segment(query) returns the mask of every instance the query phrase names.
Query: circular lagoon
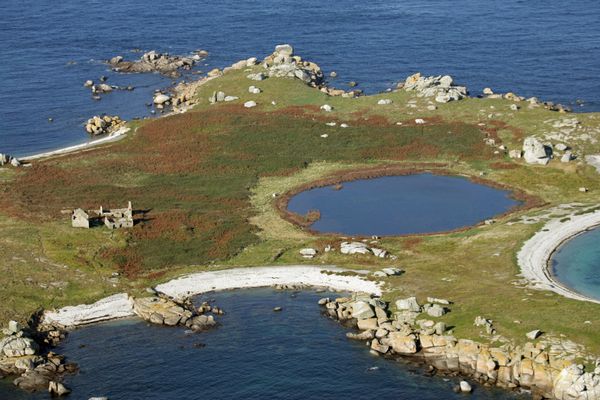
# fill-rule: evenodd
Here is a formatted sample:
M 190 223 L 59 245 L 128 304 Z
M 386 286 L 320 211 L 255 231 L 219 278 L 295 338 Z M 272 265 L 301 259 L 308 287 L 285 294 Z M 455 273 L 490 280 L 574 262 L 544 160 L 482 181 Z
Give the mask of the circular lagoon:
M 453 393 L 452 388 L 461 378 L 445 379 L 425 376 L 420 368 L 381 357 L 372 356 L 363 341 L 351 341 L 344 336 L 346 331 L 338 322 L 321 315 L 317 300 L 324 296 L 337 296 L 329 293 L 279 291 L 271 289 L 252 289 L 216 293 L 204 296 L 196 301 L 214 298 L 217 305 L 225 310 L 225 314 L 217 318 L 220 324 L 217 328 L 196 334 L 186 334 L 184 328 L 155 326 L 136 319 L 109 322 L 74 330 L 56 350 L 80 365 L 80 374 L 66 377 L 65 384 L 73 390 L 69 400 L 86 400 L 93 396 L 106 396 L 112 400 L 266 399 L 424 399 L 465 399 L 464 395 Z M 0 399 L 23 400 L 50 399 L 49 393 L 30 394 L 15 389 L 8 379 L 0 380 Z M 518 398 L 515 394 L 497 389 L 487 389 L 477 385 L 469 400 L 506 399 Z M 275 306 L 283 307 L 281 312 L 272 312 Z
M 557 281 L 566 287 L 585 296 L 600 300 L 600 227 L 578 235 L 566 242 L 556 250 L 551 259 L 550 272 Z
M 309 226 L 312 230 L 321 233 L 335 233 L 362 236 L 380 235 L 382 236 L 433 233 L 454 230 L 473 225 L 508 211 L 522 203 L 514 198 L 511 192 L 477 183 L 463 177 L 419 173 L 411 175 L 391 176 L 350 181 L 342 184 L 320 187 L 304 191 L 292 197 L 287 204 L 287 211 L 300 215 L 319 215 L 318 219 Z

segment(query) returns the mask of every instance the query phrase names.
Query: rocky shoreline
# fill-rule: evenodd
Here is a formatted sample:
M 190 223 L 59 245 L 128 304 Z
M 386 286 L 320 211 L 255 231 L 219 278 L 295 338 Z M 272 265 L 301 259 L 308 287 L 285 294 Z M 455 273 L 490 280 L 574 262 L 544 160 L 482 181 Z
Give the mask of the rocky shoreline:
M 185 112 L 203 100 L 197 98 L 195 94 L 198 87 L 233 70 L 249 69 L 259 64 L 264 71 L 251 73 L 246 77 L 253 82 L 271 78 L 281 78 L 298 79 L 332 97 L 338 96 L 352 98 L 364 95 L 362 91 L 357 89 L 347 90 L 337 89 L 329 83 L 319 65 L 295 54 L 292 46 L 288 44 L 276 45 L 274 52 L 260 61 L 255 57 L 241 60 L 223 69 L 215 68 L 199 79 L 188 82 L 181 82 L 167 91 L 157 91 L 149 105 L 153 105 L 163 116 Z M 178 77 L 181 70 L 190 70 L 196 63 L 207 57 L 208 52 L 199 49 L 194 56 L 175 56 L 155 51 L 144 53 L 139 60 L 127 61 L 121 56 L 116 56 L 106 61 L 115 72 L 128 73 L 159 73 L 167 76 Z M 469 92 L 466 86 L 455 85 L 452 77 L 448 75 L 430 76 L 426 77 L 417 72 L 402 81 L 391 91 L 405 91 L 414 93 L 416 97 L 432 98 L 438 103 L 446 103 L 469 98 Z M 553 157 L 553 144 L 543 142 L 534 137 L 526 137 L 522 149 L 509 150 L 503 145 L 496 146 L 492 139 L 488 144 L 507 154 L 512 158 L 522 158 L 528 163 L 546 165 Z M 526 101 L 530 108 L 542 107 L 563 113 L 571 111 L 567 108 L 550 102 L 543 102 L 534 97 L 526 99 L 511 92 L 504 94 L 495 93 L 487 87 L 479 97 L 493 99 L 503 98 L 514 102 L 514 111 L 520 109 L 519 102 Z M 109 134 L 113 136 L 122 129 L 122 122 L 117 116 L 109 117 L 102 115 L 90 118 L 85 125 L 85 131 L 93 135 Z M 83 145 L 76 145 L 23 158 L 23 160 L 39 159 L 51 154 L 63 154 L 79 150 Z M 563 163 L 578 158 L 568 145 L 559 142 L 556 148 L 565 154 L 557 153 Z M 221 92 L 214 92 L 207 101 L 211 102 L 239 100 L 237 96 L 229 96 Z M 261 94 L 261 89 L 253 85 L 248 88 L 251 94 Z M 254 99 L 244 103 L 245 107 L 250 108 L 258 105 Z M 393 103 L 388 99 L 381 99 L 377 104 L 386 105 Z M 326 104 L 320 107 L 326 111 L 333 111 L 332 107 Z M 84 146 L 92 146 L 103 142 L 98 141 L 92 141 Z M 592 165 L 594 160 L 588 155 L 584 160 Z M 93 87 L 93 81 L 87 81 L 85 86 Z M 112 90 L 111 86 L 103 84 L 107 91 Z M 420 119 L 415 119 L 416 123 L 422 123 Z M 5 163 L 12 162 L 10 156 Z M 19 160 L 15 159 L 14 163 L 18 164 Z
M 55 311 L 47 311 L 40 317 L 33 334 L 22 339 L 24 330 L 13 323 L 0 344 L 0 369 L 6 374 L 20 374 L 14 384 L 26 390 L 50 389 L 65 394 L 70 390 L 60 383 L 64 374 L 77 372 L 75 364 L 64 363 L 64 357 L 48 352 L 41 356 L 37 349 L 58 343 L 68 329 L 107 320 L 137 316 L 153 324 L 184 327 L 195 333 L 217 326 L 216 317 L 223 313 L 219 308 L 206 303 L 195 309 L 190 300 L 194 295 L 215 291 L 257 287 L 272 287 L 283 290 L 299 290 L 314 288 L 353 293 L 352 297 L 324 298 L 318 302 L 328 316 L 359 330 L 346 334 L 349 339 L 366 341 L 372 353 L 387 357 L 403 357 L 427 366 L 430 374 L 447 374 L 473 379 L 484 386 L 496 386 L 512 390 L 523 389 L 530 391 L 535 398 L 561 399 L 600 399 L 600 366 L 594 372 L 587 372 L 570 357 L 557 353 L 545 342 L 538 339 L 540 331 L 528 333 L 529 342 L 521 347 L 506 343 L 499 347 L 455 337 L 451 329 L 441 320 L 436 320 L 452 310 L 453 303 L 447 299 L 429 298 L 422 306 L 415 297 L 398 299 L 392 304 L 382 300 L 379 285 L 360 276 L 340 275 L 343 270 L 333 267 L 304 266 L 243 268 L 204 272 L 178 278 L 148 290 L 150 296 L 133 299 L 126 294 L 113 295 L 93 304 L 68 307 Z M 474 322 L 487 334 L 496 334 L 492 321 L 479 316 Z M 473 388 L 465 380 L 456 390 L 466 392 Z
M 23 329 L 13 320 L 3 332 L 5 336 L 0 341 L 0 379 L 6 375 L 14 377 L 13 383 L 22 390 L 39 391 L 48 390 L 52 395 L 61 396 L 69 394 L 70 390 L 61 383 L 64 374 L 78 372 L 76 364 L 64 363 L 65 357 L 48 350 L 65 337 L 68 331 L 82 326 L 116 319 L 136 317 L 157 325 L 186 327 L 190 332 L 200 332 L 217 326 L 217 317 L 223 314 L 223 309 L 205 302 L 196 309 L 191 302 L 191 297 L 203 293 L 222 290 L 273 286 L 278 289 L 304 289 L 310 287 L 317 287 L 335 291 L 364 291 L 380 295 L 380 289 L 376 283 L 354 276 L 344 276 L 335 274 L 344 270 L 335 267 L 305 266 L 242 268 L 199 273 L 185 276 L 148 290 L 149 296 L 134 298 L 125 293 L 113 295 L 91 304 L 68 306 L 58 310 L 47 310 L 31 319 L 28 328 Z
M 585 368 L 561 356 L 557 356 L 541 342 L 528 342 L 521 346 L 507 344 L 497 347 L 465 339 L 457 339 L 443 322 L 431 320 L 448 312 L 451 302 L 444 299 L 427 298 L 428 302 L 422 307 L 415 297 L 397 300 L 393 310 L 386 301 L 368 295 L 354 294 L 351 298 L 321 299 L 319 303 L 330 317 L 358 329 L 359 333 L 351 332 L 346 334 L 349 339 L 365 341 L 372 354 L 389 357 L 403 357 L 418 361 L 428 366 L 431 373 L 452 374 L 474 379 L 484 386 L 495 386 L 512 390 L 519 389 L 530 390 L 534 399 L 600 399 L 600 366 L 598 360 L 594 372 L 585 372 Z M 491 321 L 478 317 L 474 323 L 489 330 L 493 330 Z M 470 392 L 472 387 L 466 382 L 462 382 L 457 391 Z M 535 340 L 540 332 L 531 332 L 528 337 Z

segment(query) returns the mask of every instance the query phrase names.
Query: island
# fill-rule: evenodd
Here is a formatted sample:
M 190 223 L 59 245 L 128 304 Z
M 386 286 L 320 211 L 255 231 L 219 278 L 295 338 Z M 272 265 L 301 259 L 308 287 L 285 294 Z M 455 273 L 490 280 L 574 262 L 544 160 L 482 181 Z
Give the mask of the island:
M 154 103 L 167 111 L 161 118 L 123 122 L 119 118 L 114 133 L 106 132 L 102 116 L 90 120 L 88 130 L 108 135 L 93 143 L 20 159 L 0 156 L 0 273 L 0 322 L 7 327 L 0 342 L 0 372 L 19 376 L 15 382 L 24 389 L 50 388 L 55 394 L 67 394 L 59 375 L 75 370 L 50 350 L 71 329 L 89 323 L 137 315 L 155 324 L 184 325 L 199 332 L 212 326 L 215 320 L 189 307 L 189 297 L 214 290 L 277 285 L 284 288 L 325 287 L 354 295 L 320 300 L 326 314 L 357 327 L 347 337 L 368 342 L 370 351 L 385 357 L 411 357 L 440 372 L 461 374 L 485 385 L 529 389 L 536 398 L 600 399 L 600 369 L 599 300 L 579 294 L 554 278 L 549 267 L 553 251 L 568 239 L 600 224 L 600 113 L 573 113 L 565 107 L 512 93 L 495 93 L 489 87 L 476 96 L 447 76 L 411 75 L 384 93 L 364 96 L 358 88 L 336 89 L 318 65 L 295 54 L 291 45 L 280 45 L 266 58 L 251 57 L 155 96 Z M 384 177 L 413 177 L 417 175 L 452 178 L 486 192 L 474 202 L 464 198 L 466 189 L 454 190 L 454 180 L 440 179 L 432 195 L 442 204 L 424 213 L 411 226 L 426 226 L 417 233 L 365 234 L 311 229 L 322 216 L 318 208 L 301 215 L 288 209 L 293 197 L 318 187 L 343 196 L 352 184 Z M 409 196 L 427 192 L 412 181 L 402 207 L 379 204 L 391 213 L 406 212 L 395 224 L 401 226 L 425 200 Z M 344 214 L 356 218 L 377 231 L 377 221 L 348 206 Z M 428 219 L 458 217 L 448 228 L 427 227 Z M 127 206 L 115 222 L 105 209 Z M 485 217 L 462 223 L 476 206 Z M 103 223 L 91 224 L 89 209 L 104 219 Z M 511 200 L 491 208 L 501 197 Z M 61 365 L 48 373 L 48 364 Z M 70 222 L 83 219 L 82 228 Z M 442 206 L 454 200 L 454 209 Z M 459 390 L 472 390 L 466 382 Z

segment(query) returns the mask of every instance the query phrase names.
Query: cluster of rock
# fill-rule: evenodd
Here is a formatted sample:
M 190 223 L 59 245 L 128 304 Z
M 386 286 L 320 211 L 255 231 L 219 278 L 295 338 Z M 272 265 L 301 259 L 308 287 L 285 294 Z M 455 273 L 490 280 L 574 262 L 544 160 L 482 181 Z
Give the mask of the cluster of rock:
M 206 56 L 207 52 L 199 52 L 193 57 L 172 56 L 167 53 L 160 53 L 153 50 L 143 54 L 139 60 L 131 61 L 127 61 L 121 56 L 116 56 L 110 59 L 108 63 L 116 72 L 135 73 L 140 73 L 157 72 L 172 77 L 179 77 L 179 70 L 190 70 L 196 62 Z
M 381 277 L 396 276 L 400 275 L 405 272 L 402 269 L 393 267 L 387 267 L 389 268 L 384 268 L 381 270 L 373 272 L 373 276 L 377 277 Z
M 124 124 L 127 122 L 123 120 L 118 116 L 111 116 L 106 115 L 102 116 L 95 116 L 87 120 L 85 127 L 86 132 L 94 136 L 99 135 L 109 134 L 115 131 L 124 126 Z
M 294 54 L 293 47 L 288 44 L 277 45 L 273 54 L 266 57 L 261 63 L 263 70 L 250 69 L 259 64 L 259 60 L 255 57 L 241 60 L 221 70 L 216 68 L 208 72 L 207 76 L 197 81 L 187 83 L 181 82 L 173 89 L 174 95 L 165 101 L 164 105 L 172 105 L 175 111 L 183 111 L 199 102 L 195 95 L 197 88 L 208 81 L 234 70 L 248 70 L 247 78 L 254 81 L 262 81 L 271 77 L 279 77 L 299 79 L 311 86 L 319 88 L 323 92 L 331 96 L 356 97 L 363 93 L 359 90 L 346 91 L 330 87 L 324 84 L 324 74 L 316 63 L 304 60 L 299 56 Z M 219 92 L 215 92 L 209 98 L 210 103 L 228 100 L 231 101 L 234 96 L 218 96 L 223 100 L 216 100 Z M 247 91 L 251 94 L 259 94 L 263 91 L 252 84 Z M 244 107 L 249 108 L 256 106 L 256 101 L 245 101 Z
M 300 56 L 294 55 L 294 51 L 292 46 L 288 44 L 283 44 L 275 46 L 275 51 L 264 59 L 262 64 L 266 71 L 267 77 L 281 77 L 296 78 L 301 80 L 307 84 L 316 87 L 322 83 L 324 75 L 319 66 L 315 63 L 303 60 Z
M 468 91 L 466 87 L 453 85 L 453 79 L 450 75 L 424 77 L 419 73 L 410 76 L 403 82 L 398 85 L 398 88 L 407 91 L 416 91 L 418 97 L 434 97 L 436 102 L 443 103 L 460 100 L 468 96 Z
M 541 101 L 536 97 L 525 98 L 512 92 L 503 93 L 505 94 L 496 93 L 490 88 L 484 88 L 483 91 L 484 98 L 493 99 L 504 99 L 518 103 L 521 102 L 527 102 L 529 110 L 530 109 L 542 107 L 548 110 L 563 113 L 572 112 L 571 108 L 561 104 L 557 104 L 553 102 Z M 516 111 L 522 108 L 516 104 L 511 104 L 511 110 Z
M 385 258 L 388 254 L 386 250 L 374 247 L 370 247 L 367 243 L 363 242 L 358 242 L 355 241 L 351 242 L 342 242 L 340 246 L 340 252 L 343 254 L 353 255 L 354 254 L 371 254 L 377 257 L 381 258 Z
M 173 88 L 174 95 L 170 99 L 171 103 L 175 111 L 184 111 L 188 108 L 196 104 L 197 104 L 198 100 L 195 94 L 198 87 L 200 86 L 208 80 L 208 78 L 203 78 L 199 80 L 189 83 L 181 82 Z
M 567 163 L 576 158 L 576 157 L 570 149 L 569 146 L 563 143 L 559 143 L 555 145 L 548 143 L 543 143 L 535 137 L 531 136 L 524 139 L 522 152 L 515 151 L 515 152 L 509 154 L 511 158 L 523 158 L 528 164 L 534 164 L 547 165 L 550 161 L 550 160 L 556 156 L 560 156 L 560 162 Z M 555 150 L 560 152 L 564 153 L 556 153 Z
M 61 396 L 69 393 L 68 389 L 60 382 L 65 373 L 75 373 L 78 369 L 76 364 L 65 363 L 64 357 L 54 353 L 41 354 L 40 347 L 30 334 L 28 330 L 24 329 L 16 321 L 10 321 L 7 328 L 2 330 L 4 336 L 0 341 L 0 376 L 5 375 L 19 376 L 12 383 L 23 390 L 32 391 L 48 390 L 51 394 Z
M 114 85 L 110 85 L 103 82 L 95 84 L 92 80 L 88 80 L 84 82 L 84 87 L 90 88 L 91 92 L 95 99 L 100 99 L 96 96 L 100 94 L 110 93 L 114 90 L 126 90 L 130 91 L 134 90 L 134 86 L 129 86 L 123 87 Z
M 143 319 L 154 324 L 170 326 L 185 326 L 194 331 L 201 331 L 215 326 L 216 322 L 213 315 L 205 315 L 206 312 L 221 313 L 218 308 L 214 309 L 205 303 L 196 311 L 190 304 L 181 304 L 167 298 L 156 296 L 150 296 L 148 297 L 138 298 L 134 299 L 134 312 Z
M 355 241 L 351 242 L 342 242 L 340 245 L 340 252 L 347 255 L 362 254 L 374 255 L 380 258 L 385 258 L 389 255 L 386 250 L 370 246 L 365 242 L 360 242 Z M 303 258 L 310 259 L 314 258 L 319 252 L 317 249 L 308 247 L 299 250 L 299 253 Z M 386 276 L 399 274 L 403 271 L 396 268 L 386 268 L 379 272 Z M 327 253 L 335 250 L 332 245 L 327 245 L 324 250 Z M 388 271 L 386 273 L 382 271 Z
M 7 154 L 0 153 L 0 166 L 10 165 L 14 167 L 18 167 L 22 165 L 21 161 L 17 158 L 9 155 Z
M 495 335 L 496 331 L 493 325 L 493 321 L 484 317 L 480 316 L 476 316 L 474 323 L 474 326 L 484 328 L 486 334 L 491 335 Z
M 450 302 L 443 299 L 428 298 L 428 304 L 421 307 L 414 297 L 396 301 L 396 312 L 392 313 L 387 303 L 367 295 L 354 295 L 350 298 L 320 299 L 319 303 L 331 317 L 358 328 L 360 333 L 348 332 L 347 338 L 366 341 L 373 354 L 406 357 L 425 363 L 434 371 L 446 374 L 455 374 L 472 377 L 483 385 L 507 388 L 521 388 L 531 390 L 535 398 L 551 398 L 563 400 L 600 398 L 600 365 L 593 373 L 586 373 L 583 367 L 549 351 L 543 343 L 527 343 L 522 346 L 504 345 L 499 348 L 469 340 L 456 338 L 448 331 L 444 322 L 418 318 L 423 313 L 438 317 Z M 494 331 L 491 321 L 478 317 L 476 324 L 483 327 L 490 333 Z
M 227 95 L 222 91 L 214 91 L 209 98 L 209 102 L 212 104 L 219 102 L 229 102 L 234 101 L 239 99 L 239 97 L 235 96 Z

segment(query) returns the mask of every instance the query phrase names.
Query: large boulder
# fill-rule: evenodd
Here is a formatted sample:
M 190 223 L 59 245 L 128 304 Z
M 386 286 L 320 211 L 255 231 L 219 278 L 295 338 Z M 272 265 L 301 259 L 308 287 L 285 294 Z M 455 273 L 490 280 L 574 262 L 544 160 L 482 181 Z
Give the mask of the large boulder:
M 0 356 L 13 357 L 18 357 L 34 355 L 38 352 L 38 346 L 36 342 L 29 338 L 15 335 L 11 335 L 4 338 L 0 341 Z
M 369 330 L 376 330 L 378 327 L 378 319 L 376 318 L 370 318 L 368 319 L 361 319 L 357 321 L 357 325 L 358 329 L 362 331 Z
M 53 396 L 64 396 L 70 393 L 70 390 L 63 385 L 62 383 L 54 381 L 50 381 L 49 383 L 48 392 Z
M 154 104 L 162 105 L 163 104 L 171 100 L 170 96 L 160 93 L 155 96 L 153 100 Z
M 350 255 L 355 254 L 366 254 L 370 253 L 368 245 L 362 242 L 342 242 L 340 246 L 340 250 L 342 254 L 346 254 Z
M 352 317 L 359 320 L 371 318 L 375 316 L 375 313 L 372 307 L 368 302 L 362 301 L 355 301 L 352 305 Z
M 446 312 L 446 309 L 442 306 L 438 304 L 432 304 L 424 308 L 426 312 L 429 316 L 435 317 L 439 317 L 443 316 Z
M 280 44 L 282 45 L 277 45 L 275 48 L 275 53 L 277 53 L 279 55 L 286 56 L 284 55 L 291 56 L 293 55 L 293 48 L 291 45 L 287 44 Z
M 185 325 L 189 319 L 193 316 L 193 312 L 187 308 L 170 300 L 160 297 L 152 296 L 150 297 L 138 298 L 134 300 L 134 310 L 137 315 L 146 320 L 155 324 L 172 326 L 179 325 Z
M 468 91 L 466 87 L 453 85 L 453 81 L 452 77 L 447 75 L 443 76 L 434 76 L 424 77 L 419 73 L 407 77 L 405 81 L 398 86 L 402 88 L 406 91 L 415 91 L 418 97 L 434 97 L 436 102 L 443 103 L 460 100 L 468 96 Z
M 523 157 L 527 163 L 532 164 L 538 164 L 545 165 L 549 163 L 552 152 L 550 147 L 546 146 L 540 142 L 536 137 L 529 137 L 525 138 L 523 145 Z
M 110 116 L 106 115 L 104 116 L 95 116 L 91 118 L 86 122 L 85 127 L 86 132 L 92 135 L 98 135 L 109 134 L 121 128 L 125 125 L 126 121 L 122 120 L 119 116 Z
M 381 340 L 382 343 L 391 347 L 395 353 L 402 354 L 413 354 L 418 351 L 417 342 L 414 335 L 406 335 L 402 332 L 390 332 L 387 338 Z
M 416 297 L 408 297 L 410 298 L 402 299 L 398 299 L 396 302 L 396 308 L 400 311 L 421 312 L 421 307 L 418 303 Z

